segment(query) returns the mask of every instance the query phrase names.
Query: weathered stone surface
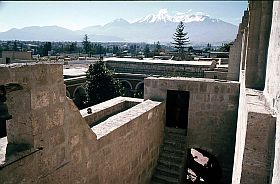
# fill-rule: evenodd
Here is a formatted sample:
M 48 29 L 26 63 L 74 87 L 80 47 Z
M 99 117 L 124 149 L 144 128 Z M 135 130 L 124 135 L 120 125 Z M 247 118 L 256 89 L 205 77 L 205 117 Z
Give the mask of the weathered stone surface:
M 203 148 L 207 150 L 212 150 L 217 156 L 217 158 L 222 166 L 224 175 L 223 181 L 230 182 L 231 178 L 233 162 L 236 128 L 238 104 L 239 90 L 239 83 L 231 81 L 223 81 L 211 79 L 199 78 L 184 78 L 180 77 L 166 78 L 159 77 L 159 78 L 150 77 L 145 79 L 145 99 L 156 99 L 165 100 L 166 98 L 167 90 L 181 90 L 190 92 L 188 119 L 188 125 L 187 140 L 189 148 Z M 157 84 L 158 88 L 154 88 L 153 84 Z
M 233 44 L 230 48 L 229 57 L 229 67 L 228 72 L 227 79 L 230 80 L 238 81 L 240 73 L 239 74 L 240 69 L 240 65 L 243 58 L 244 50 L 241 48 L 244 48 L 246 43 L 245 42 L 246 33 L 245 29 L 247 28 L 248 22 L 248 12 L 246 9 L 242 18 L 242 23 L 239 24 L 239 28 L 237 36 Z
M 242 165 L 240 172 L 241 174 L 240 183 L 269 183 L 271 171 L 273 142 L 275 138 L 275 132 L 276 118 L 271 115 L 267 110 L 262 92 L 256 91 L 250 89 L 246 89 L 247 113 L 247 127 L 245 128 L 246 134 L 244 149 Z
M 255 89 L 259 90 L 263 90 L 265 85 L 265 77 L 266 69 L 265 71 L 267 60 L 267 53 L 269 40 L 271 23 L 272 15 L 272 7 L 273 1 L 249 1 L 249 15 L 248 38 L 247 44 L 246 67 L 246 76 L 245 83 L 246 87 Z
M 23 79 L 19 79 L 18 83 L 23 86 L 23 90 L 11 92 L 8 96 L 7 104 L 14 118 L 8 124 L 8 143 L 20 144 L 27 143 L 32 148 L 26 151 L 23 159 L 19 153 L 17 157 L 11 153 L 13 158 L 13 163 L 9 165 L 5 156 L 6 152 L 2 150 L 5 146 L 1 146 L 1 162 L 0 179 L 0 183 L 126 183 L 146 183 L 150 180 L 151 174 L 157 160 L 159 147 L 162 141 L 163 133 L 163 129 L 165 122 L 165 103 L 148 100 L 144 102 L 140 99 L 126 98 L 120 97 L 93 107 L 93 114 L 85 114 L 86 110 L 79 111 L 70 99 L 65 98 L 65 86 L 62 80 L 56 80 L 49 75 L 53 75 L 62 78 L 62 68 L 57 65 L 31 65 L 26 66 L 16 65 L 8 69 L 11 76 L 18 72 L 23 73 L 33 71 L 33 75 L 28 75 Z M 131 108 L 111 117 L 105 121 L 95 126 L 91 130 L 85 119 L 91 120 L 97 113 L 100 118 L 116 112 L 122 107 Z M 5 79 L 4 84 L 18 81 L 13 79 Z M 49 78 L 53 82 L 49 83 L 45 78 Z M 32 80 L 42 80 L 42 83 L 38 82 Z M 7 67 L 0 69 L 6 71 Z M 47 73 L 43 73 L 44 69 Z
M 268 54 L 267 59 L 266 78 L 266 82 L 264 92 L 267 101 L 271 109 L 273 109 L 274 113 L 277 117 L 276 124 L 275 142 L 273 170 L 271 183 L 276 184 L 280 183 L 280 117 L 279 119 L 280 111 L 280 67 L 279 63 L 280 59 L 280 52 L 279 48 L 280 44 L 280 3 L 278 0 L 273 2 L 272 20 L 271 31 L 269 43 Z

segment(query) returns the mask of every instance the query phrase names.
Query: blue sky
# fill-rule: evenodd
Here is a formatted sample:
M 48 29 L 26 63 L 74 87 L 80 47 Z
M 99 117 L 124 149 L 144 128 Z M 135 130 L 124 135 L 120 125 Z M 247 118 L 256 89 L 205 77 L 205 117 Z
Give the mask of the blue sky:
M 97 25 L 103 25 L 118 18 L 123 18 L 131 22 L 150 14 L 155 14 L 161 9 L 168 9 L 169 14 L 173 15 L 177 12 L 186 12 L 190 11 L 193 13 L 202 12 L 213 18 L 217 18 L 233 24 L 238 25 L 241 20 L 244 11 L 247 7 L 247 1 L 200 1 L 175 1 L 170 2 L 164 1 L 165 2 L 155 1 L 133 1 L 135 2 L 121 1 L 116 2 L 110 1 L 98 1 L 96 2 L 92 1 L 76 2 L 71 1 L 57 2 L 53 1 L 47 2 L 46 1 L 42 2 L 18 2 L 0 2 L 0 32 L 6 31 L 12 28 L 21 28 L 29 26 L 42 26 L 55 25 L 74 30 L 77 30 L 88 26 Z

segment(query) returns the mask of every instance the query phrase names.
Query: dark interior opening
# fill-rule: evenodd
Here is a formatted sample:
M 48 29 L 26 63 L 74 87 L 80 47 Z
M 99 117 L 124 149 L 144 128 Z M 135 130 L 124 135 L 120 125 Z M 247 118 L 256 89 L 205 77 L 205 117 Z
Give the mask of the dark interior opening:
M 6 137 L 7 136 L 6 125 L 6 120 L 4 120 L 0 119 L 0 138 Z
M 188 117 L 189 103 L 189 99 L 190 95 L 189 91 L 182 91 L 168 90 L 167 93 L 166 112 L 166 126 L 171 127 L 186 129 L 187 129 L 188 123 Z
M 8 56 L 6 59 L 6 64 L 10 64 L 11 62 L 11 60 Z

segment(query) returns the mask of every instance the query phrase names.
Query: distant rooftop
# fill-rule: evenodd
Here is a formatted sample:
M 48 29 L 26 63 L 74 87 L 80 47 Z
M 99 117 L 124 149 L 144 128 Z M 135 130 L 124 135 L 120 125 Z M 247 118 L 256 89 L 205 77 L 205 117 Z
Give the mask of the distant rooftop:
M 83 67 L 73 67 L 69 68 L 64 68 L 63 71 L 63 75 L 66 76 L 71 76 L 76 77 L 85 75 L 85 74 L 88 69 L 89 68 Z
M 142 60 L 141 60 L 134 58 L 119 58 L 114 57 L 110 58 L 105 58 L 104 61 L 114 61 L 119 62 L 117 61 L 124 62 L 137 62 L 141 63 L 162 64 L 171 64 L 186 65 L 190 65 L 205 66 L 210 66 L 212 65 L 212 61 L 183 61 L 167 60 L 153 59 L 149 58 L 145 58 Z

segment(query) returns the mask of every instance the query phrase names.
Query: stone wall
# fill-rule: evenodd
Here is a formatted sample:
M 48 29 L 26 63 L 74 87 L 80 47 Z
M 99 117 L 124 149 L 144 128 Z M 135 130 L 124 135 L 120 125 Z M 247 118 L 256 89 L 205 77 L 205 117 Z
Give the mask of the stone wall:
M 230 48 L 229 57 L 229 68 L 227 78 L 229 80 L 239 81 L 240 62 L 241 63 L 242 45 L 243 37 L 246 33 L 245 32 L 245 28 L 247 27 L 248 21 L 248 11 L 244 11 L 244 14 L 242 18 L 242 23 L 239 24 L 239 28 L 237 36 L 233 44 Z
M 119 60 L 115 58 L 111 59 L 110 58 L 105 60 L 106 65 L 113 70 L 118 73 L 133 73 L 144 74 L 155 75 L 168 76 L 166 75 L 172 76 L 181 75 L 179 76 L 196 77 L 204 77 L 204 71 L 206 71 L 213 70 L 215 66 L 215 62 L 209 61 L 203 61 L 199 62 L 195 61 L 182 61 L 160 60 L 141 60 L 133 61 L 135 60 L 129 61 L 132 59 L 127 59 L 128 61 L 124 60 L 126 59 L 120 58 Z
M 273 3 L 272 20 L 271 31 L 269 43 L 268 54 L 267 58 L 266 81 L 265 87 L 264 94 L 268 103 L 274 112 L 277 117 L 276 128 L 275 149 L 275 153 L 273 170 L 273 174 L 272 183 L 276 184 L 280 183 L 280 117 L 280 63 L 279 65 L 280 57 L 280 52 L 279 48 L 280 42 L 280 1 L 274 1 Z
M 230 184 L 232 171 L 234 155 L 234 151 L 237 117 L 238 104 L 239 88 L 239 83 L 237 82 L 222 81 L 211 79 L 189 78 L 155 78 L 151 77 L 145 79 L 145 99 L 149 99 L 166 100 L 167 90 L 172 90 L 189 91 L 190 93 L 188 119 L 187 140 L 189 148 L 201 148 L 215 155 L 220 163 L 223 170 L 223 181 Z
M 139 99 L 127 97 L 116 97 L 116 98 L 109 100 L 99 104 L 92 106 L 85 109 L 80 110 L 80 112 L 81 114 L 88 124 L 88 125 L 93 126 L 97 122 L 109 116 L 111 116 L 118 113 L 128 109 L 144 101 L 142 100 L 144 99 Z M 92 113 L 88 113 L 88 108 L 92 109 Z
M 266 106 L 264 98 L 262 91 L 259 91 L 250 89 L 246 89 L 247 113 L 247 123 L 245 143 L 243 158 L 242 169 L 240 183 L 248 184 L 251 183 L 257 184 L 270 183 L 272 171 L 271 167 L 273 158 L 272 157 L 273 148 L 275 137 L 275 126 L 276 118 L 274 117 Z
M 271 23 L 272 13 L 272 7 L 273 1 L 249 1 L 249 19 L 248 30 L 247 47 L 246 64 L 246 68 L 245 83 L 246 87 L 255 89 L 259 90 L 263 90 L 265 85 L 265 79 L 267 55 L 269 40 Z
M 65 96 L 65 85 L 63 84 L 62 65 L 52 64 L 43 64 L 13 65 L 6 66 L 1 64 L 0 71 L 0 85 L 4 84 L 19 83 L 24 90 L 9 92 L 7 103 L 13 119 L 8 122 L 8 147 L 12 144 L 16 146 L 24 144 L 28 144 L 32 149 L 26 151 L 24 156 L 18 153 L 22 150 L 16 149 L 8 155 L 6 150 L 6 156 L 5 161 L 0 168 L 0 183 L 121 183 L 148 183 L 157 159 L 160 145 L 162 141 L 163 133 L 163 129 L 165 122 L 165 105 L 164 103 L 147 100 L 127 110 L 113 116 L 99 124 L 90 128 L 81 114 L 72 101 Z M 12 161 L 9 159 L 13 157 Z
M 2 51 L 2 57 L 5 61 L 6 58 L 10 58 L 11 60 L 11 61 L 16 59 L 25 60 L 32 60 L 32 52 L 28 52 L 12 51 Z
M 247 106 L 246 96 L 245 85 L 245 71 L 241 71 L 240 74 L 240 94 L 239 101 L 238 116 L 236 134 L 235 154 L 234 155 L 234 164 L 232 178 L 232 184 L 236 184 L 240 183 L 241 174 L 242 170 L 243 154 L 244 154 L 245 142 L 247 127 L 247 119 L 248 115 Z
M 227 76 L 228 72 L 216 71 L 206 71 L 204 72 L 204 76 L 205 78 L 216 79 L 227 80 Z

